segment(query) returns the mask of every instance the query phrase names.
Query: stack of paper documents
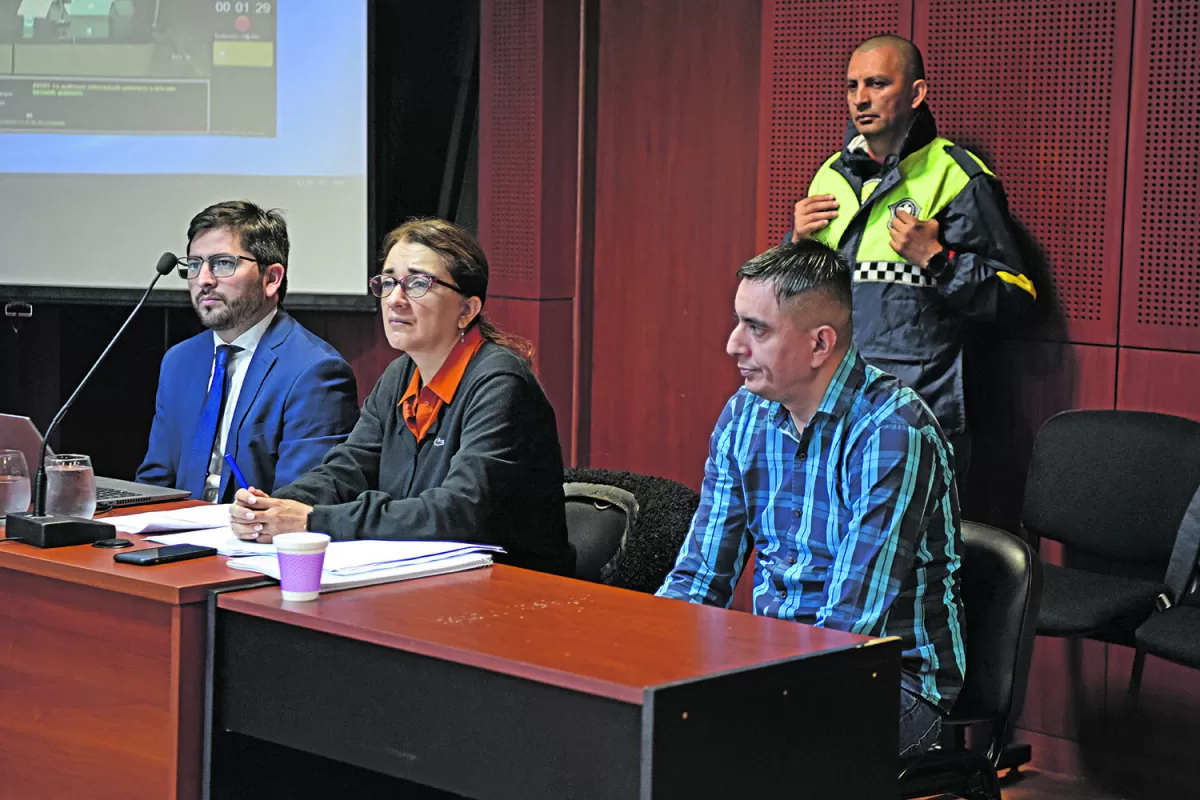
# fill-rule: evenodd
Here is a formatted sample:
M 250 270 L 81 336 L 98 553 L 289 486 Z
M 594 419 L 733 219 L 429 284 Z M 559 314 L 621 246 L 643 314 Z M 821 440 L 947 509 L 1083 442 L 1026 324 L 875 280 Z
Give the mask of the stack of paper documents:
M 165 511 L 155 511 L 115 517 L 108 520 L 122 533 L 140 534 L 222 528 L 229 529 L 231 504 L 203 505 Z
M 435 542 L 356 540 L 329 544 L 322 570 L 321 591 L 332 591 L 491 566 L 491 553 L 504 553 L 501 547 L 458 542 Z M 260 573 L 279 580 L 278 558 L 274 554 L 234 559 L 227 566 Z

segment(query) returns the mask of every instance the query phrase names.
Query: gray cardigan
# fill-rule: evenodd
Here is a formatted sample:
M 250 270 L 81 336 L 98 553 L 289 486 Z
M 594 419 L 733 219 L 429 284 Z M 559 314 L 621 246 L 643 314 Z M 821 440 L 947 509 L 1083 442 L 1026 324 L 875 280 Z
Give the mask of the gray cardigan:
M 273 495 L 312 505 L 307 528 L 328 534 L 334 539 L 456 540 L 502 545 L 508 553 L 496 561 L 566 575 L 574 575 L 575 552 L 566 535 L 563 486 L 563 465 L 554 412 L 531 368 L 511 350 L 487 341 L 469 362 L 452 402 L 444 405 L 420 444 L 405 424 L 399 403 L 416 367 L 407 355 L 391 363 L 370 394 L 347 441 L 331 449 L 321 464 Z

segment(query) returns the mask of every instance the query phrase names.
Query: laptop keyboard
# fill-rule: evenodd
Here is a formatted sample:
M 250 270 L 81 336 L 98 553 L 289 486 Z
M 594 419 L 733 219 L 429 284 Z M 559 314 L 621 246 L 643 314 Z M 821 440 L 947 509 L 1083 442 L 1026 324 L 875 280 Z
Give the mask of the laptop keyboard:
M 125 490 L 108 487 L 97 487 L 96 494 L 98 502 L 109 502 L 126 498 L 138 496 L 137 493 Z

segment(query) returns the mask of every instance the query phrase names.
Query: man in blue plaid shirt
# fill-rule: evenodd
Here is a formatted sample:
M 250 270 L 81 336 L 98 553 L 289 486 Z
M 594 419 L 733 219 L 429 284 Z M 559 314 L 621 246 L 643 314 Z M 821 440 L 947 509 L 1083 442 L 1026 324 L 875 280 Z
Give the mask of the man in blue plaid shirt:
M 960 579 L 963 543 L 950 446 L 931 411 L 916 393 L 893 377 L 865 363 L 852 343 L 850 271 L 833 250 L 806 238 L 771 249 L 741 266 L 735 304 L 736 324 L 727 344 L 745 384 L 727 403 L 712 434 L 699 507 L 676 563 L 658 595 L 728 607 L 735 581 L 753 548 L 757 556 L 753 579 L 753 613 L 873 636 L 898 636 L 902 641 L 900 753 L 913 755 L 931 747 L 962 685 L 965 658 Z

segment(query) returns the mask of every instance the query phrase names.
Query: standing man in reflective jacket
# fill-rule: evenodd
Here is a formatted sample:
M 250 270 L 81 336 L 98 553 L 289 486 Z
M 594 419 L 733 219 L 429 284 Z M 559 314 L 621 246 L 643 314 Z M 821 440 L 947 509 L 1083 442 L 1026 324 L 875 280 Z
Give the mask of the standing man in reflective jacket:
M 960 485 L 970 463 L 970 441 L 963 386 L 963 351 L 970 320 L 997 321 L 1023 314 L 1036 299 L 1035 288 L 1023 270 L 1003 190 L 993 173 L 974 155 L 937 134 L 934 119 L 925 102 L 928 90 L 922 56 L 912 41 L 884 34 L 864 41 L 853 52 L 847 65 L 846 90 L 851 120 L 842 149 L 825 161 L 812 180 L 807 196 L 795 205 L 794 230 L 788 238 L 811 237 L 836 248 L 853 268 L 853 322 L 855 343 L 868 363 L 896 376 L 919 393 L 933 411 L 953 446 Z

